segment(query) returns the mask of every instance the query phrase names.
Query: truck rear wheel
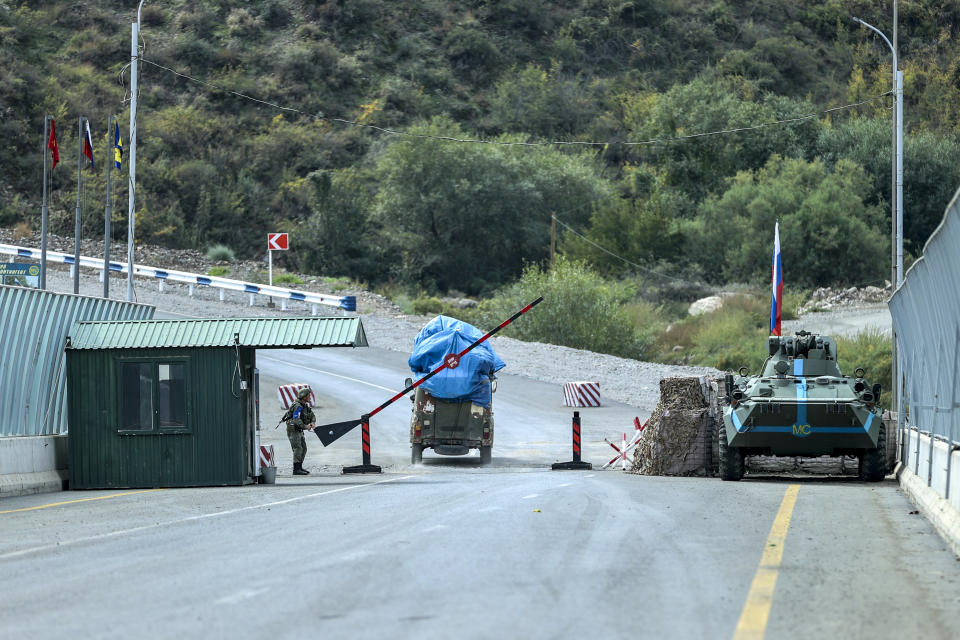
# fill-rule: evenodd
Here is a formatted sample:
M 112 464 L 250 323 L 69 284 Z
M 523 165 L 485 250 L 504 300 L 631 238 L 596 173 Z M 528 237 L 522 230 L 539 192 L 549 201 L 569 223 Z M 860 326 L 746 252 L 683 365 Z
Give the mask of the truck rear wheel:
M 492 461 L 492 445 L 481 445 L 480 450 L 480 459 L 482 465 L 489 465 Z
M 718 433 L 718 443 L 719 467 L 721 479 L 727 481 L 738 481 L 743 477 L 745 470 L 744 458 L 739 448 L 735 447 L 730 447 L 727 440 L 725 424 L 721 422 Z
M 866 450 L 860 455 L 859 466 L 859 476 L 861 480 L 869 482 L 878 482 L 883 480 L 886 475 L 886 426 L 881 423 L 878 439 L 878 447 Z
M 423 444 L 419 443 L 411 443 L 411 464 L 422 464 Z

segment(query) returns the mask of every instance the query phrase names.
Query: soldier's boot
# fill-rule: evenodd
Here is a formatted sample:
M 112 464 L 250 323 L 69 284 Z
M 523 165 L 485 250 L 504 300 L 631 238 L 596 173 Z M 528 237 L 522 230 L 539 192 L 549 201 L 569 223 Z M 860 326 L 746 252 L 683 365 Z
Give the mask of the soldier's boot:
M 309 475 L 309 471 L 305 470 L 302 465 L 302 463 L 294 463 L 293 475 Z

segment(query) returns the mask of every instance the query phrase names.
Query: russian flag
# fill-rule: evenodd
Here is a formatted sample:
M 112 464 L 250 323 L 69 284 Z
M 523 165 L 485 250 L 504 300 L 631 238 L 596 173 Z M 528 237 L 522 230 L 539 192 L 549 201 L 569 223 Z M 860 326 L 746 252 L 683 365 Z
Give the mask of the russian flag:
M 779 223 L 777 222 L 775 226 L 775 242 L 772 260 L 772 296 L 770 320 L 770 334 L 776 336 L 781 336 L 781 329 L 783 285 L 780 240 L 779 237 Z
M 83 144 L 83 154 L 90 160 L 90 168 L 94 170 L 94 162 L 92 144 L 92 137 L 89 125 L 89 120 L 86 120 Z

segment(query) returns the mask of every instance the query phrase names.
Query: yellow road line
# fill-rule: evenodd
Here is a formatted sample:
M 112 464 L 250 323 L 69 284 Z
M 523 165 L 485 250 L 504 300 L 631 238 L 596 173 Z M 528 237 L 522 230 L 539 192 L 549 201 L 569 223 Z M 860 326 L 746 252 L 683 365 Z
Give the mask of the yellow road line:
M 1 511 L 0 514 L 5 514 L 43 509 L 53 507 L 90 501 L 101 500 L 118 497 L 139 494 L 149 492 L 159 491 L 163 489 L 150 489 L 128 492 L 113 494 L 102 496 L 65 501 L 30 507 Z
M 759 566 L 754 578 L 734 635 L 734 640 L 760 640 L 764 638 L 775 587 L 782 558 L 785 541 L 800 485 L 790 485 L 787 489 L 770 531 Z

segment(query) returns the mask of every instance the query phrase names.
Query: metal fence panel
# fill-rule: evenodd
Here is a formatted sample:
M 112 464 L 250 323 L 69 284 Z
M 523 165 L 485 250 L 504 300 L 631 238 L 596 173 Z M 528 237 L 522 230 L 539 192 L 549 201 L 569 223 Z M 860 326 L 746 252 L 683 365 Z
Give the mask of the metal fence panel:
M 904 397 L 912 425 L 950 442 L 957 443 L 960 436 L 960 190 L 948 206 L 942 221 L 926 244 L 922 257 L 913 264 L 889 302 L 905 382 Z
M 65 390 L 65 340 L 74 322 L 82 320 L 135 320 L 152 319 L 154 310 L 153 306 L 92 297 L 54 293 L 42 290 L 0 285 L 0 406 L 0 436 L 29 436 L 62 434 L 67 432 L 67 418 Z

